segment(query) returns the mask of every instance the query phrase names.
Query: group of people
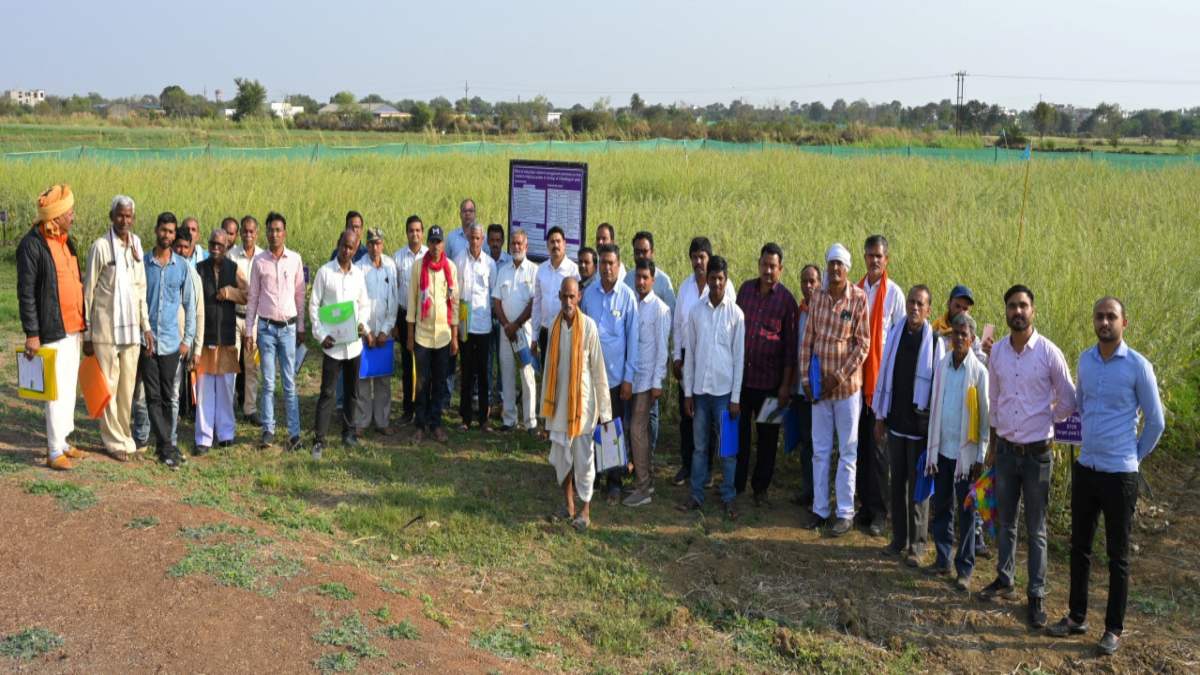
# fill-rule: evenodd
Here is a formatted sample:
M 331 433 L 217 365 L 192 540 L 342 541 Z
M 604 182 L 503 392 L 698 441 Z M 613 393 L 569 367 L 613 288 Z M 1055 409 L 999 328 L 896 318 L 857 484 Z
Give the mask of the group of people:
M 1086 633 L 1087 589 L 1092 543 L 1100 513 L 1105 519 L 1111 589 L 1100 651 L 1111 654 L 1119 644 L 1128 589 L 1130 528 L 1138 491 L 1138 466 L 1157 443 L 1165 427 L 1153 367 L 1122 340 L 1128 318 L 1120 299 L 1104 296 L 1091 309 L 1097 344 L 1080 354 L 1074 381 L 1062 351 L 1034 328 L 1034 291 L 1016 284 L 1003 295 L 1008 335 L 998 339 L 971 316 L 975 297 L 964 284 L 953 287 L 944 311 L 933 320 L 933 292 L 921 283 L 905 290 L 888 277 L 888 240 L 875 234 L 863 244 L 864 277 L 851 282 L 852 253 L 840 243 L 829 247 L 823 264 L 801 266 L 798 298 L 784 285 L 784 249 L 772 242 L 760 248 L 757 276 L 731 289 L 728 262 L 700 235 L 689 244 L 690 273 L 678 286 L 656 265 L 653 233 L 637 231 L 628 269 L 609 223 L 571 261 L 565 232 L 554 226 L 545 233 L 546 262 L 528 261 L 528 232 L 478 224 L 473 200 L 460 203 L 461 226 L 448 233 L 412 215 L 405 224 L 406 244 L 388 256 L 381 229 L 365 229 L 362 215 L 351 210 L 330 260 L 310 276 L 299 253 L 287 247 L 287 220 L 275 211 L 265 217 L 266 249 L 257 248 L 257 220 L 227 218 L 199 248 L 196 219 L 159 213 L 149 252 L 134 233 L 135 204 L 128 196 L 112 199 L 109 230 L 91 244 L 82 272 L 73 238 L 74 198 L 67 185 L 55 185 L 38 198 L 38 219 L 18 248 L 18 294 L 28 357 L 45 347 L 56 350 L 58 398 L 45 404 L 49 467 L 66 471 L 83 454 L 71 444 L 79 356 L 95 357 L 112 396 L 98 419 L 106 452 L 124 462 L 153 440 L 160 460 L 173 469 L 184 461 L 175 436 L 180 409 L 195 406 L 195 456 L 233 442 L 235 408 L 261 427 L 261 447 L 274 444 L 276 376 L 282 385 L 289 452 L 302 448 L 296 371 L 305 354 L 305 320 L 323 355 L 311 454 L 321 459 L 334 410 L 340 409 L 342 442 L 352 446 L 370 427 L 391 436 L 391 375 L 362 371 L 363 355 L 394 348 L 402 386 L 402 423 L 412 425 L 411 441 L 447 440 L 443 418 L 457 380 L 462 430 L 511 432 L 519 427 L 547 441 L 563 500 L 555 515 L 581 531 L 590 527 L 593 494 L 600 489 L 610 505 L 645 506 L 655 495 L 652 458 L 658 440 L 660 404 L 670 371 L 678 386 L 680 464 L 673 483 L 688 486 L 679 511 L 701 511 L 719 463 L 721 511 L 736 520 L 738 498 L 749 485 L 755 506 L 767 506 L 776 463 L 783 410 L 798 423 L 805 525 L 840 537 L 858 523 L 878 537 L 891 519 L 890 540 L 881 553 L 919 567 L 932 537 L 935 559 L 926 571 L 970 589 L 980 522 L 968 493 L 986 466 L 994 477 L 998 522 L 997 578 L 977 593 L 980 599 L 1013 598 L 1018 513 L 1023 509 L 1029 540 L 1027 595 L 1030 625 L 1045 628 L 1046 518 L 1050 490 L 1054 423 L 1081 413 L 1083 446 L 1072 466 L 1070 613 L 1047 631 L 1062 636 Z M 598 470 L 593 434 L 620 419 L 630 461 Z M 502 411 L 498 429 L 488 416 L 498 397 Z M 931 499 L 917 488 L 927 479 L 935 483 Z

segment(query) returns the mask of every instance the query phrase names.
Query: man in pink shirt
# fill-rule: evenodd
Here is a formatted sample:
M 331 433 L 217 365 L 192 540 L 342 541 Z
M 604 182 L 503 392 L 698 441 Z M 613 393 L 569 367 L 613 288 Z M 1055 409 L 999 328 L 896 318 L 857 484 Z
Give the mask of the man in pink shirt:
M 285 410 L 289 435 L 288 451 L 300 448 L 300 429 L 299 400 L 294 381 L 297 348 L 302 344 L 304 332 L 304 314 L 298 310 L 304 306 L 305 284 L 302 259 L 299 253 L 286 248 L 286 220 L 282 214 L 270 212 L 264 222 L 269 250 L 259 253 L 251 264 L 247 305 L 246 338 L 249 353 L 253 353 L 256 345 L 260 354 L 260 384 L 258 409 L 263 428 L 260 447 L 271 447 L 275 430 L 274 407 L 275 372 L 277 365 L 283 386 Z
M 1044 605 L 1047 552 L 1046 521 L 1053 463 L 1052 440 L 1054 423 L 1065 419 L 1076 409 L 1075 390 L 1067 363 L 1060 349 L 1032 328 L 1035 315 L 1033 291 L 1022 285 L 1015 285 L 1005 293 L 1006 318 L 1011 334 L 989 346 L 989 404 L 992 435 L 996 440 L 996 452 L 989 454 L 987 464 L 993 467 L 999 525 L 997 578 L 977 594 L 981 600 L 1014 597 L 1015 550 L 1017 542 L 1017 517 L 1023 494 L 1026 529 L 1029 539 L 1027 596 L 1029 623 L 1036 629 L 1046 625 Z

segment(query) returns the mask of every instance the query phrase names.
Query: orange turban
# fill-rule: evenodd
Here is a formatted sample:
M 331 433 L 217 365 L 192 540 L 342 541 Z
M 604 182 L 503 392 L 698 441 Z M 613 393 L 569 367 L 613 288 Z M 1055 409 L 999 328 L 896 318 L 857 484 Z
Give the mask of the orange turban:
M 41 194 L 38 199 L 38 222 L 47 223 L 70 211 L 74 205 L 74 196 L 68 184 L 59 184 L 51 187 Z

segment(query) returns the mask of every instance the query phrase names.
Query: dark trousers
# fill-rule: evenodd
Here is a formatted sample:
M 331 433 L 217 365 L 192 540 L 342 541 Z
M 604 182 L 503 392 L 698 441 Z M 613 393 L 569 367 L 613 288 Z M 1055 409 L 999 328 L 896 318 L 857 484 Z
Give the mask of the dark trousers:
M 629 451 L 630 445 L 630 416 L 632 400 L 623 402 L 620 397 L 620 386 L 609 388 L 610 403 L 614 420 L 620 417 L 624 434 L 624 441 L 628 456 L 632 456 Z M 624 479 L 628 474 L 627 466 L 620 466 L 604 472 L 606 488 L 607 492 L 620 491 Z M 595 485 L 599 487 L 600 474 L 597 474 Z
M 414 412 L 414 421 L 418 429 L 431 431 L 442 426 L 442 414 L 450 399 L 447 375 L 451 368 L 450 345 L 435 349 L 416 344 L 414 356 L 417 370 L 416 394 Z
M 489 387 L 489 360 L 491 339 L 490 334 L 469 334 L 465 342 L 460 343 L 459 360 L 461 365 L 460 384 L 460 397 L 459 412 L 464 424 L 469 424 L 474 416 L 481 426 L 486 424 L 490 392 Z M 474 399 L 478 396 L 478 410 L 474 410 Z
M 405 312 L 402 308 L 399 313 L 401 319 L 398 323 L 399 338 L 397 342 L 400 356 L 398 367 L 401 375 L 403 398 L 403 413 L 406 417 L 414 414 L 415 361 L 413 352 L 409 351 L 407 347 L 408 323 L 404 320 Z
M 548 329 L 544 328 L 540 328 L 537 337 L 539 352 L 539 356 L 541 363 L 541 370 L 543 374 L 545 371 L 545 361 L 547 357 L 547 348 L 549 337 Z
M 244 360 L 246 353 L 246 349 L 239 349 L 238 362 L 238 369 L 235 379 L 235 410 L 234 419 L 236 420 L 238 416 L 244 409 L 245 388 L 244 383 Z
M 339 360 L 323 354 L 320 392 L 317 404 L 315 434 L 316 442 L 323 442 L 327 433 L 335 405 L 337 382 L 342 382 L 343 404 L 341 410 L 342 432 L 343 436 L 353 433 L 357 398 L 357 385 L 361 356 L 357 356 L 351 359 Z
M 172 386 L 179 386 L 178 399 L 178 406 L 177 413 L 180 418 L 187 419 L 194 419 L 196 407 L 191 384 L 191 374 L 186 367 L 181 369 L 177 367 L 179 359 L 177 357 L 177 362 L 176 373 L 179 375 L 177 383 L 173 381 Z
M 772 480 L 775 467 L 780 425 L 754 422 L 765 400 L 776 395 L 778 391 L 770 391 L 743 387 L 740 396 L 741 412 L 739 416 L 739 449 L 736 462 L 735 489 L 738 495 L 745 491 L 749 469 L 751 449 L 751 427 L 755 427 L 757 442 L 756 446 L 757 454 L 751 484 L 754 494 L 762 494 L 766 492 Z
M 1110 473 L 1097 471 L 1075 462 L 1072 467 L 1070 575 L 1069 609 L 1072 620 L 1081 623 L 1087 618 L 1089 576 L 1092 559 L 1092 546 L 1100 514 L 1104 515 L 1109 574 L 1109 586 L 1104 628 L 1118 636 L 1122 634 L 1129 587 L 1130 564 L 1130 531 L 1139 490 L 1138 472 Z
M 876 420 L 873 410 L 867 405 L 864 393 L 862 410 L 859 421 L 855 487 L 861 506 L 857 516 L 861 522 L 868 523 L 874 518 L 887 516 L 890 499 L 889 480 L 889 460 L 886 445 L 882 446 L 876 442 L 874 429 Z
M 913 503 L 916 484 L 918 456 L 926 449 L 926 439 L 915 440 L 901 437 L 889 432 L 886 437 L 890 462 L 890 491 L 892 522 L 892 535 L 891 546 L 901 550 L 910 548 L 919 555 L 923 552 L 927 542 L 928 522 L 928 501 Z
M 812 431 L 812 403 L 797 394 L 791 400 L 792 409 L 797 418 L 799 424 L 800 438 L 798 448 L 801 464 L 801 485 L 799 493 L 798 503 L 810 509 L 814 501 L 813 488 L 813 454 Z
M 958 576 L 971 577 L 975 561 L 975 524 L 976 510 L 973 505 L 965 508 L 964 503 L 972 485 L 970 478 L 955 481 L 954 474 L 957 460 L 939 455 L 937 459 L 937 472 L 935 476 L 935 491 L 931 499 L 933 515 L 930 528 L 937 555 L 935 565 L 940 568 L 949 567 L 957 531 L 958 548 L 954 555 L 954 566 Z
M 173 415 L 171 389 L 176 383 L 176 377 L 180 356 L 178 352 L 165 355 L 147 355 L 143 350 L 139 357 L 138 371 L 143 387 L 151 428 L 157 448 L 161 451 L 171 445 L 171 435 L 173 424 Z M 180 404 L 181 410 L 183 402 L 181 398 Z M 190 385 L 188 391 L 190 396 Z

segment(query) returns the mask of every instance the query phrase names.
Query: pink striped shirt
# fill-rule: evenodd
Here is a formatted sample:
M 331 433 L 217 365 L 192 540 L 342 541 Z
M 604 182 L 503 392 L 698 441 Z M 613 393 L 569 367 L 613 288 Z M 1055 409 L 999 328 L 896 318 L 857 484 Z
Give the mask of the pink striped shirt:
M 1011 345 L 1011 336 L 1007 336 L 994 344 L 988 363 L 990 421 L 1000 436 L 1011 443 L 1026 444 L 1052 439 L 1054 422 L 1066 419 L 1076 408 L 1075 390 L 1065 358 L 1059 348 L 1035 330 L 1022 351 L 1017 353 Z
M 252 338 L 256 337 L 257 319 L 262 318 L 278 321 L 286 321 L 295 317 L 297 333 L 302 333 L 304 329 L 304 314 L 297 309 L 304 307 L 305 293 L 305 284 L 302 259 L 299 253 L 285 248 L 282 255 L 277 258 L 269 249 L 257 254 L 251 264 L 247 308 L 246 335 Z

